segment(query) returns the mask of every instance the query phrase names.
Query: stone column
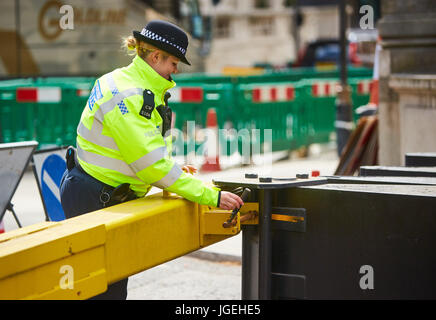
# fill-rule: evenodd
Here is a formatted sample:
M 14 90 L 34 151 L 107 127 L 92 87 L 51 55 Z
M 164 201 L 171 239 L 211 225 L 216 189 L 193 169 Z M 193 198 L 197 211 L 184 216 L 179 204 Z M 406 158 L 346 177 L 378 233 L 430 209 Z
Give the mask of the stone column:
M 436 126 L 434 115 L 436 111 L 434 100 L 434 93 L 435 87 L 431 84 L 436 74 L 436 7 L 433 0 L 384 0 L 381 7 L 382 15 L 377 27 L 382 40 L 382 50 L 380 54 L 379 93 L 379 165 L 400 165 L 404 163 L 404 152 L 415 151 L 436 151 L 436 143 L 427 143 L 432 139 L 436 141 Z M 423 139 L 423 135 L 429 138 Z
M 389 90 L 394 91 L 397 98 L 398 111 L 399 139 L 400 142 L 398 147 L 401 157 L 400 165 L 405 165 L 405 159 L 404 154 L 412 152 L 432 152 L 436 151 L 436 75 L 424 75 L 394 74 L 390 76 L 389 85 Z

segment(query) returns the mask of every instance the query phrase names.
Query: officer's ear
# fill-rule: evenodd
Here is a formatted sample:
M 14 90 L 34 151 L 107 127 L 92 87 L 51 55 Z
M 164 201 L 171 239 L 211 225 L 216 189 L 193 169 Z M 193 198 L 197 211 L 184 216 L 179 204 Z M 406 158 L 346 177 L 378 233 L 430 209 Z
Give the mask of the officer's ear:
M 158 56 L 162 53 L 158 50 L 154 50 L 151 52 L 150 53 L 147 58 L 148 58 L 150 64 L 154 65 L 158 63 L 160 57 Z

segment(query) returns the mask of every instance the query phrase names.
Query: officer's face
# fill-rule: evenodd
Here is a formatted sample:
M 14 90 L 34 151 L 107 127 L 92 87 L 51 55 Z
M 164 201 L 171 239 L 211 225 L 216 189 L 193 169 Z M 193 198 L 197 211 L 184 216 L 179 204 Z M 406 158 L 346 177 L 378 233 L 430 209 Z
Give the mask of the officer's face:
M 171 75 L 174 74 L 178 73 L 178 67 L 179 59 L 173 56 L 164 56 L 163 54 L 159 54 L 157 58 L 155 65 L 153 66 L 154 70 L 167 80 L 171 80 Z

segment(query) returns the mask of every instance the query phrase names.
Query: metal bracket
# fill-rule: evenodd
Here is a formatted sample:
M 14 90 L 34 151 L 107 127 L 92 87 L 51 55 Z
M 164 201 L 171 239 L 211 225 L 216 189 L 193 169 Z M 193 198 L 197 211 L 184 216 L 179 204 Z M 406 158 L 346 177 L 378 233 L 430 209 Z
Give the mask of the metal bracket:
M 306 208 L 274 207 L 272 209 L 272 228 L 294 232 L 306 232 Z
M 236 217 L 232 226 L 224 228 L 222 223 L 226 222 L 231 212 L 232 211 L 213 208 L 213 209 L 207 206 L 200 206 L 199 223 L 200 221 L 200 246 L 204 247 L 208 245 L 224 239 L 238 234 L 241 230 L 241 224 L 258 224 L 258 218 L 259 204 L 246 202 L 241 208 Z

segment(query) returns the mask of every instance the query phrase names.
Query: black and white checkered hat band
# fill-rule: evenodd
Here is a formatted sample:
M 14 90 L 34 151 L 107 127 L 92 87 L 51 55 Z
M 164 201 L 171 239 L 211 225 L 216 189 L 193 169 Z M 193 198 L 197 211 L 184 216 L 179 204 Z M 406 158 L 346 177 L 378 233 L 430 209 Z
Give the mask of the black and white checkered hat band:
M 173 43 L 151 31 L 146 29 L 147 28 L 143 28 L 141 32 L 142 35 L 150 39 L 164 42 L 173 46 L 176 48 L 184 55 L 186 51 L 185 49 Z

